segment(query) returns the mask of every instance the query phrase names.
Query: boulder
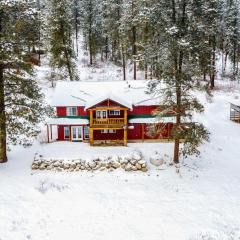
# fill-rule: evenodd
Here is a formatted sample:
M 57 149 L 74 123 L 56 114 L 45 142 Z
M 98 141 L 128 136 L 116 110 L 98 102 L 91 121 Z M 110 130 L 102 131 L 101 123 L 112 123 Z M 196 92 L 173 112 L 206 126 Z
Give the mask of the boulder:
M 137 169 L 139 170 L 143 169 L 142 168 L 141 164 L 137 163 L 136 166 Z
M 31 168 L 33 169 L 31 170 L 35 170 L 39 169 L 39 168 L 38 164 L 33 163 Z
M 131 171 L 132 170 L 132 166 L 129 162 L 125 167 L 125 171 Z
M 164 164 L 164 160 L 161 156 L 157 155 L 153 155 L 155 156 L 151 156 L 150 159 L 150 163 L 155 166 L 158 167 Z
M 120 168 L 121 164 L 118 162 L 114 162 L 112 165 L 112 167 L 116 169 L 119 168 Z

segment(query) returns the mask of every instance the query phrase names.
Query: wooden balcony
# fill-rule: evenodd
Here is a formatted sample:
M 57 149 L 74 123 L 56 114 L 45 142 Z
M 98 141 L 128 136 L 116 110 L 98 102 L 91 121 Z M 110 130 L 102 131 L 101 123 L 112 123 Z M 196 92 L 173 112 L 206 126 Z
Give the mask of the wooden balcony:
M 95 128 L 96 128 L 100 127 L 99 128 L 103 127 L 103 128 L 107 127 L 112 128 L 116 127 L 117 128 L 121 128 L 124 123 L 124 118 L 95 118 L 92 120 L 92 124 L 91 126 Z

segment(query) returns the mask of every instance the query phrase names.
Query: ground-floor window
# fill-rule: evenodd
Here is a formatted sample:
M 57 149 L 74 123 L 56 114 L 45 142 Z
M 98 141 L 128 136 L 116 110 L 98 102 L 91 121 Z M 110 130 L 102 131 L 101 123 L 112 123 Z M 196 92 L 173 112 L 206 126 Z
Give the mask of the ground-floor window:
M 70 134 L 69 127 L 68 126 L 64 126 L 64 139 L 69 139 L 70 138 Z
M 85 139 L 89 139 L 89 127 L 88 126 L 84 126 L 84 137 Z
M 105 129 L 100 131 L 102 132 L 100 133 L 105 133 L 103 134 L 109 133 L 113 133 L 111 134 L 116 133 L 116 130 L 112 129 L 107 130 Z

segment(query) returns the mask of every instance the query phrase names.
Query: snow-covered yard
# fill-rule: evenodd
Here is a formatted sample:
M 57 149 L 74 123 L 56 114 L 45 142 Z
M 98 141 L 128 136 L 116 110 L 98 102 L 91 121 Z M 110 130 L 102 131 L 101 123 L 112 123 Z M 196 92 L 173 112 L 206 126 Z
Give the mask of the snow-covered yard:
M 240 239 L 240 165 L 239 161 L 240 151 L 240 125 L 229 121 L 229 101 L 239 100 L 239 92 L 216 92 L 211 102 L 201 95 L 206 108 L 205 114 L 197 117 L 211 130 L 211 142 L 204 144 L 201 148 L 202 154 L 200 158 L 193 157 L 185 160 L 180 169 L 180 174 L 176 174 L 175 166 L 169 166 L 164 170 L 159 170 L 151 165 L 148 173 L 138 172 L 126 172 L 119 170 L 111 172 L 103 171 L 89 172 L 85 171 L 75 172 L 32 171 L 30 167 L 36 152 L 55 157 L 90 157 L 95 155 L 114 154 L 126 154 L 136 149 L 141 150 L 147 160 L 152 153 L 156 150 L 163 154 L 172 154 L 172 143 L 159 143 L 129 144 L 128 148 L 122 147 L 106 148 L 90 147 L 86 144 L 78 143 L 56 143 L 45 145 L 35 144 L 32 148 L 24 149 L 19 147 L 13 148 L 9 155 L 9 163 L 0 166 L 0 240 L 7 240 L 58 240 L 67 239 L 102 240 L 119 239 L 138 240 L 177 239 L 181 240 L 200 239 Z

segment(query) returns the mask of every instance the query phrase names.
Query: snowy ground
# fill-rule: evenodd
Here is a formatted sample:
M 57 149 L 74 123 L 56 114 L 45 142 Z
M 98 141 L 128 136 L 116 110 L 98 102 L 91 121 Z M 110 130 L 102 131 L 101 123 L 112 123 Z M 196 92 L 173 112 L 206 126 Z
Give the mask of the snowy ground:
M 9 154 L 9 163 L 0 165 L 0 240 L 103 240 L 176 240 L 240 240 L 240 234 L 240 125 L 229 121 L 229 102 L 240 102 L 240 85 L 229 81 L 217 81 L 217 90 L 211 100 L 203 95 L 199 95 L 206 108 L 204 115 L 197 116 L 197 120 L 204 123 L 211 133 L 211 142 L 204 144 L 201 148 L 202 154 L 200 158 L 193 157 L 183 161 L 178 175 L 173 165 L 163 170 L 158 170 L 152 165 L 147 173 L 139 172 L 127 172 L 120 170 L 112 172 L 66 172 L 32 171 L 31 166 L 35 153 L 38 152 L 50 157 L 88 157 L 99 155 L 128 153 L 138 149 L 142 151 L 146 160 L 157 150 L 162 154 L 172 155 L 172 143 L 164 143 L 129 144 L 128 148 L 123 147 L 99 148 L 80 143 L 70 143 L 36 144 L 30 148 L 15 147 Z M 85 53 L 81 49 L 78 60 L 80 80 L 97 81 L 122 80 L 121 68 L 98 61 L 98 66 L 89 67 Z M 50 101 L 54 91 L 49 80 L 50 70 L 46 63 L 38 69 L 38 80 L 46 96 L 46 102 Z M 131 69 L 127 68 L 127 78 L 130 79 L 132 75 Z M 138 79 L 142 79 L 144 74 L 138 73 Z
M 40 145 L 36 143 L 33 147 L 26 149 L 19 147 L 14 148 L 9 154 L 9 163 L 0 166 L 0 240 L 63 240 L 67 239 L 102 240 L 122 239 L 135 240 L 165 240 L 226 239 L 230 240 L 240 239 L 240 148 L 240 125 L 229 121 L 229 101 L 240 101 L 240 91 L 228 92 L 218 90 L 210 100 L 201 94 L 201 98 L 205 105 L 206 111 L 204 115 L 198 117 L 211 131 L 211 142 L 204 144 L 201 148 L 202 154 L 200 159 L 194 157 L 184 161 L 180 174 L 176 174 L 175 167 L 169 167 L 165 170 L 158 170 L 152 166 L 147 173 L 126 172 L 119 170 L 112 172 L 80 172 L 70 173 L 66 172 L 32 171 L 30 168 L 35 152 L 43 152 L 47 155 L 67 157 L 80 155 L 88 156 L 116 152 L 121 153 L 139 149 L 143 152 L 146 159 L 156 150 L 164 154 L 172 154 L 172 144 L 160 143 L 130 144 L 128 148 L 121 147 L 111 148 L 92 148 L 85 144 L 77 143 L 57 143 L 46 145 Z

